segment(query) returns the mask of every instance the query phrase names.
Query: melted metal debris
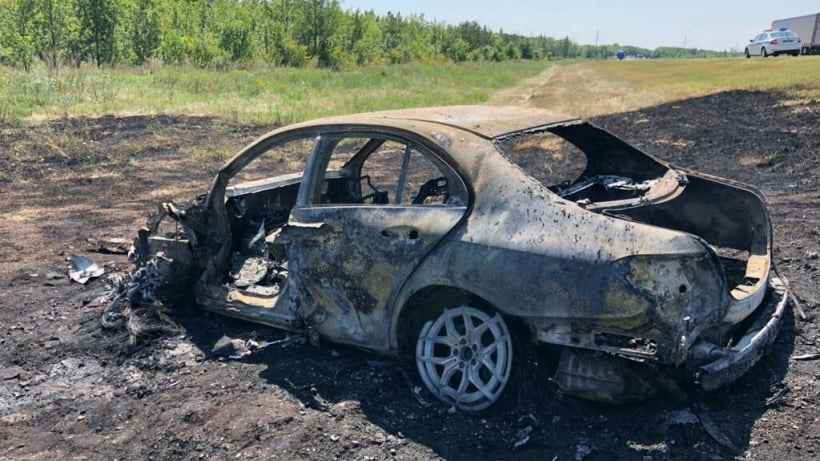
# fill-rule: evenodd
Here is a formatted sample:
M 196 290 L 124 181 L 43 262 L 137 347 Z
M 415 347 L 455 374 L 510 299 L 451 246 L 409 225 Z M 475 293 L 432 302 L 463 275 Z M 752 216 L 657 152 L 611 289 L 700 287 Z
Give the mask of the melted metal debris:
M 129 333 L 129 345 L 135 345 L 139 336 L 154 333 L 177 333 L 181 328 L 167 314 L 159 298 L 160 291 L 165 284 L 170 272 L 170 260 L 157 256 L 148 261 L 145 265 L 130 273 L 113 275 L 108 279 L 112 289 L 105 298 L 109 303 L 103 311 L 101 322 L 104 328 L 110 329 L 125 328 Z
M 82 284 L 86 284 L 90 279 L 99 277 L 104 274 L 104 269 L 88 258 L 77 254 L 72 254 L 70 257 L 70 262 L 69 277 L 76 282 Z
M 632 178 L 610 175 L 597 175 L 578 182 L 570 186 L 561 189 L 558 193 L 558 196 L 565 197 L 573 194 L 597 184 L 603 186 L 607 191 L 611 190 L 634 191 L 646 191 L 659 181 L 660 178 L 636 182 Z

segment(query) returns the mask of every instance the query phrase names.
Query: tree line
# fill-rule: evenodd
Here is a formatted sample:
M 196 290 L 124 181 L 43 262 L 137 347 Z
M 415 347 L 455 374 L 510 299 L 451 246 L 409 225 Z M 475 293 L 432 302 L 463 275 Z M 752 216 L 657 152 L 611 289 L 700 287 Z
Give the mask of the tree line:
M 634 47 L 579 45 L 568 38 L 558 39 L 542 35 L 531 37 L 492 31 L 472 20 L 453 25 L 426 20 L 423 15 L 376 14 L 372 11 L 343 10 L 338 0 L 0 0 L 0 64 L 17 66 L 28 70 L 38 59 L 51 67 L 92 62 L 101 65 L 124 63 L 140 65 L 154 59 L 167 63 L 190 63 L 198 66 L 219 68 L 239 63 L 263 62 L 279 66 L 340 68 L 375 63 L 404 63 L 412 61 L 451 61 L 572 58 L 604 58 L 613 56 L 619 47 L 634 55 L 649 57 L 707 57 L 727 54 L 712 51 L 672 48 L 646 49 Z

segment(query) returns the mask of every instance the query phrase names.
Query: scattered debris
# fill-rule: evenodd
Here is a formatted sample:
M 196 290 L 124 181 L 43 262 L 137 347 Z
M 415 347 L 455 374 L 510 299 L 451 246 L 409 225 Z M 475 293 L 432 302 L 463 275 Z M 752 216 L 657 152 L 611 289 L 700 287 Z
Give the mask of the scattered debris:
M 139 336 L 155 333 L 167 333 L 171 334 L 179 332 L 181 328 L 168 315 L 159 298 L 159 294 L 167 279 L 170 269 L 170 262 L 160 256 L 148 260 L 142 267 L 131 273 L 113 275 L 108 279 L 112 289 L 99 301 L 110 302 L 103 311 L 101 321 L 104 328 L 111 329 L 125 327 L 129 332 L 129 345 L 135 345 Z
M 786 395 L 790 393 L 790 388 L 787 384 L 783 383 L 779 383 L 772 386 L 769 390 L 771 397 L 767 398 L 765 403 L 766 407 L 770 407 L 778 405 L 785 403 Z
M 798 361 L 808 361 L 820 359 L 820 353 L 810 353 L 808 354 L 799 355 L 797 356 L 793 356 L 792 359 Z
M 795 295 L 793 291 L 789 292 L 793 305 L 801 320 L 806 321 L 807 317 L 801 303 Z
M 10 452 L 17 450 L 18 450 L 27 446 L 26 444 L 18 444 L 14 446 L 7 449 L 6 451 L 7 453 Z
M 274 345 L 280 345 L 284 348 L 294 344 L 303 344 L 307 341 L 303 335 L 289 335 L 282 339 L 268 342 L 266 341 L 259 341 L 252 339 L 245 340 L 239 339 L 233 339 L 223 335 L 215 344 L 211 351 L 213 355 L 226 357 L 232 360 L 238 360 L 258 351 Z
M 234 339 L 224 335 L 220 338 L 219 338 L 211 349 L 211 354 L 212 354 L 218 357 L 232 357 L 238 354 L 249 353 L 244 341 L 240 339 Z
M 258 343 L 253 340 L 248 340 L 243 343 L 241 348 L 237 350 L 237 352 L 233 354 L 228 355 L 228 358 L 232 360 L 237 360 L 249 355 L 258 348 Z
M 518 421 L 520 423 L 527 419 L 531 421 L 534 425 L 538 423 L 538 418 L 531 413 L 526 414 L 528 415 L 524 415 L 519 418 Z
M 533 429 L 530 425 L 518 430 L 516 434 L 516 440 L 513 446 L 513 449 L 516 449 L 520 447 L 525 445 L 530 439 L 530 434 Z
M 14 366 L 6 368 L 0 368 L 0 380 L 9 380 L 14 379 L 19 377 L 22 371 L 21 367 Z
M 669 452 L 669 446 L 666 441 L 661 441 L 654 443 L 643 443 L 630 440 L 627 440 L 626 445 L 629 449 L 640 455 L 642 460 L 650 460 L 654 459 L 654 454 L 664 459 L 666 458 Z
M 94 238 L 87 238 L 86 241 L 91 245 L 89 251 L 111 254 L 128 254 L 131 248 L 132 244 L 131 240 L 119 237 L 109 237 Z
M 229 357 L 238 354 L 240 354 L 247 351 L 244 340 L 231 338 L 224 335 L 218 339 L 211 350 L 211 354 L 215 356 Z
M 593 449 L 588 443 L 582 442 L 576 446 L 576 452 L 574 457 L 575 461 L 581 461 L 592 453 Z
M 790 299 L 794 308 L 801 320 L 806 321 L 807 317 L 798 298 L 790 287 L 789 283 L 787 279 L 781 277 L 776 268 L 775 269 L 775 273 L 785 284 L 789 299 Z
M 86 284 L 90 279 L 99 277 L 104 274 L 104 269 L 88 258 L 77 254 L 72 254 L 70 257 L 70 264 L 69 277 L 76 282 L 82 284 Z
M 58 281 L 64 279 L 65 275 L 52 271 L 46 273 L 44 277 L 46 279 L 43 283 L 44 286 L 58 286 Z
M 426 407 L 430 407 L 433 403 L 427 401 L 421 394 L 422 392 L 422 388 L 414 384 L 414 380 L 410 376 L 406 369 L 401 366 L 400 371 L 406 382 L 410 390 L 411 394 L 422 406 Z
M 667 426 L 676 425 L 681 425 L 698 424 L 698 417 L 690 409 L 686 408 L 686 409 L 675 411 L 668 411 L 664 413 L 664 420 Z
M 806 257 L 811 260 L 815 260 L 820 259 L 820 253 L 819 253 L 816 251 L 807 251 L 806 253 Z

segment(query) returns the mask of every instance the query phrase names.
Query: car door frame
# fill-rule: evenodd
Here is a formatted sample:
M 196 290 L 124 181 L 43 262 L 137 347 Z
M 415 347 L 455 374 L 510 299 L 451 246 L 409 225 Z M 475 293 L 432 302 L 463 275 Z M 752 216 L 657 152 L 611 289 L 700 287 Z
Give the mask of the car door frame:
M 452 160 L 441 154 L 430 142 L 411 132 L 369 128 L 353 129 L 343 128 L 323 130 L 317 134 L 316 144 L 307 161 L 296 204 L 292 210 L 287 227 L 302 229 L 302 236 L 289 242 L 289 294 L 292 307 L 306 322 L 311 330 L 334 341 L 388 353 L 390 324 L 396 296 L 426 258 L 467 216 L 472 193 L 468 183 Z M 357 137 L 379 138 L 413 146 L 440 169 L 447 169 L 447 177 L 458 179 L 463 201 L 454 205 L 376 204 L 320 204 L 327 166 L 340 139 Z M 372 151 L 363 159 L 354 155 L 344 167 L 352 164 L 356 171 L 348 171 L 360 185 L 361 169 Z M 363 282 L 377 276 L 381 278 L 378 286 Z M 357 272 L 351 275 L 356 262 L 365 262 L 364 267 L 356 267 Z M 378 253 L 381 258 L 371 258 L 369 253 Z M 402 169 L 408 169 L 408 162 L 403 162 Z

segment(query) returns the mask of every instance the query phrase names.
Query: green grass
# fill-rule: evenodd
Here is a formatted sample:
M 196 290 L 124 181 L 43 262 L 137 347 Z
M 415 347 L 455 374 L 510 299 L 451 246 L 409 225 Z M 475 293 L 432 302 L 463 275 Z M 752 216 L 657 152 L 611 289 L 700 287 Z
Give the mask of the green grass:
M 664 100 L 675 100 L 735 89 L 766 90 L 780 90 L 785 91 L 795 97 L 812 99 L 820 97 L 820 58 L 813 56 L 792 57 L 783 56 L 764 59 L 756 57 L 751 59 L 737 58 L 713 59 L 609 61 L 584 64 L 584 66 L 597 73 L 604 79 L 622 81 L 638 89 L 659 94 Z
M 556 63 L 536 78 L 529 79 L 515 89 L 501 92 L 504 103 L 519 104 L 523 101 L 528 105 L 584 117 L 631 111 L 679 100 L 732 90 L 778 91 L 786 94 L 782 104 L 790 105 L 820 99 L 820 57 L 814 56 L 793 57 L 788 56 L 776 58 L 668 59 L 622 61 L 612 60 L 602 61 L 580 60 L 563 61 Z
M 323 116 L 392 108 L 438 105 L 479 103 L 487 100 L 492 93 L 546 69 L 547 62 L 519 61 L 520 62 L 450 64 L 444 63 L 372 66 L 342 71 L 285 68 L 215 71 L 185 66 L 148 66 L 137 68 L 62 68 L 55 74 L 40 68 L 28 73 L 18 70 L 0 67 L 0 120 L 13 121 L 110 114 L 157 114 L 215 115 L 229 121 L 244 123 L 289 123 Z

